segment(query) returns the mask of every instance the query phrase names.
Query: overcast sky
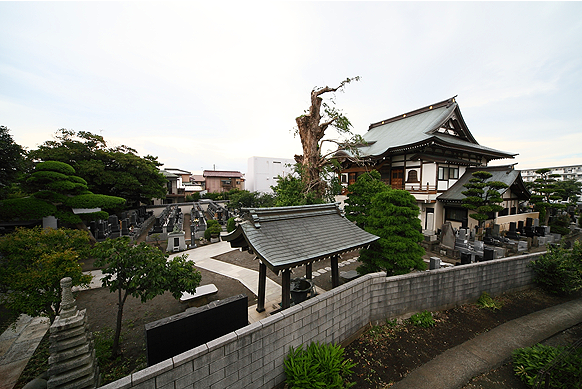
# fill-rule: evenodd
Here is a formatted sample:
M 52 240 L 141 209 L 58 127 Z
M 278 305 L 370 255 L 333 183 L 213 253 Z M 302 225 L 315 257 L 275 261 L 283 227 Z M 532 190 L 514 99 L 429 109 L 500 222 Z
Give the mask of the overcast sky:
M 364 134 L 370 124 L 456 96 L 468 128 L 481 145 L 519 154 L 515 160 L 503 160 L 494 164 L 518 162 L 517 169 L 582 164 L 582 2 L 230 2 L 0 2 L 0 125 L 8 126 L 15 141 L 31 150 L 52 137 L 59 128 L 100 133 L 110 144 L 134 147 L 141 156 L 154 155 L 167 167 L 198 171 L 207 169 L 247 171 L 247 159 L 252 156 L 290 158 L 301 153 L 300 139 L 294 136 L 295 118 L 309 107 L 309 92 L 316 86 L 337 86 L 345 77 L 361 76 L 360 82 L 350 84 L 336 99 L 337 106 L 350 118 L 355 133 Z

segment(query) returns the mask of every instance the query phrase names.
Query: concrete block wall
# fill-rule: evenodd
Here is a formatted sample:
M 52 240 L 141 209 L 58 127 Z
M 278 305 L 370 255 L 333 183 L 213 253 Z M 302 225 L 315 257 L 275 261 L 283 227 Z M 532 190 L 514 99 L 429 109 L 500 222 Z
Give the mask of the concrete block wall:
M 530 254 L 473 264 L 386 278 L 385 273 L 368 274 L 323 294 L 162 362 L 102 387 L 104 389 L 143 389 L 252 388 L 271 389 L 285 380 L 284 360 L 290 348 L 316 341 L 323 343 L 339 343 L 347 339 L 369 323 L 425 310 L 437 310 L 476 300 L 484 290 L 492 295 L 531 286 L 534 273 L 526 265 L 541 254 Z

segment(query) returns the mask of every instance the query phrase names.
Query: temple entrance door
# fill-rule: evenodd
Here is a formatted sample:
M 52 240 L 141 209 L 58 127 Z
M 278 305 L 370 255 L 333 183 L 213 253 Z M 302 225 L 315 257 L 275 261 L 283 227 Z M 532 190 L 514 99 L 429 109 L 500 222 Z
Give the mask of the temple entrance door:
M 391 187 L 394 189 L 404 189 L 404 169 L 402 168 L 393 168 L 391 174 Z

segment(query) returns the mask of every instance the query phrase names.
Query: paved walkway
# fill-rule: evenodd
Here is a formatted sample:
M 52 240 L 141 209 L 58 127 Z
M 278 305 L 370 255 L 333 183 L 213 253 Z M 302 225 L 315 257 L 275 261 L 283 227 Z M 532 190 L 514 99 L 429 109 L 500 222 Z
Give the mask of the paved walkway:
M 21 315 L 17 320 L 15 328 L 10 327 L 0 335 L 0 389 L 12 389 L 18 380 L 21 374 L 49 327 L 49 322 L 48 318 L 32 318 L 26 315 Z
M 502 365 L 510 356 L 514 349 L 532 346 L 558 333 L 582 322 L 582 298 L 530 314 L 503 324 L 441 354 L 429 362 L 411 372 L 402 380 L 393 385 L 392 389 L 416 389 L 420 388 L 443 389 L 461 388 L 468 383 L 470 379 Z

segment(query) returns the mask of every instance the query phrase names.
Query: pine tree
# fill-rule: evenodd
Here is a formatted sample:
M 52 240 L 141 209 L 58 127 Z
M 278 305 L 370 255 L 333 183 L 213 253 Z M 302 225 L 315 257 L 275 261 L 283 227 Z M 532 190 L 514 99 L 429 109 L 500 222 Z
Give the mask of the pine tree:
M 366 226 L 365 230 L 380 237 L 378 241 L 374 243 L 367 249 L 363 249 L 360 254 L 360 260 L 363 264 L 358 268 L 358 272 L 363 273 L 385 271 L 390 276 L 409 273 L 412 269 L 423 270 L 427 267 L 422 258 L 425 251 L 419 244 L 424 238 L 421 232 L 421 225 L 419 216 L 419 208 L 416 203 L 416 199 L 407 191 L 388 188 L 372 197 L 368 214 L 365 219 Z

